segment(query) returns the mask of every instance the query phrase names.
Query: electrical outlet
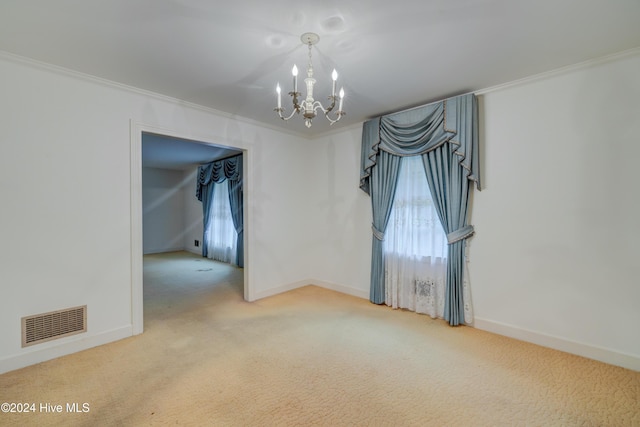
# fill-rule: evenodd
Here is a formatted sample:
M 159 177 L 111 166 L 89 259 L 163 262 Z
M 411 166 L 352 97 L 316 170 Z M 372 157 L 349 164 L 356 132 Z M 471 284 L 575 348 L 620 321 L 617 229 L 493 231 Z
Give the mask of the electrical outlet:
M 195 247 L 199 247 L 199 240 L 194 240 L 194 243 Z

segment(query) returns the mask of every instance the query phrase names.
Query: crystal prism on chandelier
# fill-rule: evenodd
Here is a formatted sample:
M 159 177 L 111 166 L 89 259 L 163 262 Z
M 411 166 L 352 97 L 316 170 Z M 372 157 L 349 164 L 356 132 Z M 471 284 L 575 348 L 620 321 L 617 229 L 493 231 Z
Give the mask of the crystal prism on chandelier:
M 277 93 L 277 107 L 275 110 L 281 119 L 285 121 L 291 119 L 293 115 L 302 111 L 306 127 L 310 128 L 316 115 L 316 110 L 320 109 L 324 114 L 328 121 L 332 124 L 340 120 L 342 116 L 346 114 L 343 110 L 344 88 L 340 89 L 339 96 L 336 95 L 336 83 L 338 75 L 335 68 L 332 73 L 332 90 L 331 94 L 328 98 L 332 103 L 325 109 L 321 102 L 313 99 L 313 91 L 316 81 L 313 77 L 313 68 L 311 56 L 312 45 L 316 44 L 319 40 L 319 36 L 314 33 L 306 33 L 301 36 L 301 41 L 308 46 L 309 54 L 308 52 L 309 61 L 307 71 L 307 76 L 304 80 L 307 90 L 306 98 L 300 103 L 298 100 L 302 93 L 298 92 L 297 81 L 298 70 L 295 64 L 292 69 L 293 79 L 293 91 L 288 93 L 293 99 L 293 110 L 290 115 L 285 117 L 282 113 L 286 110 L 282 107 L 281 94 L 281 89 L 278 82 L 276 89 Z M 338 109 L 335 113 L 335 117 L 333 120 L 329 115 L 333 110 L 338 99 L 339 99 Z

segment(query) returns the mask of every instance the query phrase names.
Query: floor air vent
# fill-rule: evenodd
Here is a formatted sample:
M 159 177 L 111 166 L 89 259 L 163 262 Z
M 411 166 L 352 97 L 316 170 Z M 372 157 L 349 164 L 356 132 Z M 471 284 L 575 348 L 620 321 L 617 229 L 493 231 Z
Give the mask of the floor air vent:
M 78 307 L 25 317 L 22 318 L 22 347 L 24 347 L 83 332 L 86 332 L 86 311 L 87 305 Z

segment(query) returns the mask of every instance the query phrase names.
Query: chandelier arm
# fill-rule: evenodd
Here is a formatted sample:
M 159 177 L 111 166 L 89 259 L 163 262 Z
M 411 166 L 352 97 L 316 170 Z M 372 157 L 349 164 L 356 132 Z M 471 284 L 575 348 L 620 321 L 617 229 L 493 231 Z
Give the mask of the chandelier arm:
M 337 118 L 335 119 L 333 119 L 330 117 L 328 112 L 326 113 L 325 114 L 326 119 L 330 122 L 330 126 L 331 125 L 335 123 L 341 119 L 343 115 L 347 114 L 346 113 L 342 111 L 337 111 L 336 114 Z
M 282 113 L 284 112 L 284 108 L 278 108 L 274 109 L 278 114 L 278 115 L 282 120 L 286 121 L 292 118 L 294 114 L 298 113 L 300 111 L 295 109 L 294 109 L 289 116 L 285 117 Z
M 346 114 L 344 111 L 339 110 L 334 112 L 336 117 L 337 118 L 333 119 L 328 115 L 332 112 L 336 102 L 336 96 L 331 96 L 328 98 L 332 101 L 331 105 L 324 110 L 324 114 L 327 120 L 332 124 L 338 121 L 342 118 L 342 116 Z
M 335 106 L 335 99 L 329 107 L 324 108 L 320 101 L 315 101 L 312 106 L 314 113 L 318 109 L 322 110 L 325 117 L 331 124 L 335 123 L 341 119 L 346 113 L 342 111 L 335 111 L 336 118 L 332 119 L 329 115 Z M 330 99 L 336 97 L 329 97 Z
M 325 115 L 326 113 L 326 111 L 320 101 L 314 101 L 312 105 L 314 113 L 317 109 L 323 110 L 322 111 Z
M 335 106 L 337 97 L 332 95 L 333 96 L 329 96 L 328 99 L 331 100 L 331 105 L 324 110 L 326 116 L 329 112 L 331 112 Z
M 302 95 L 301 94 L 300 92 L 292 92 L 294 91 L 288 93 L 290 94 L 288 95 L 292 96 L 293 100 L 293 104 L 295 111 L 299 113 L 302 107 L 299 103 L 298 101 L 298 97 Z M 304 100 L 303 103 L 304 105 Z

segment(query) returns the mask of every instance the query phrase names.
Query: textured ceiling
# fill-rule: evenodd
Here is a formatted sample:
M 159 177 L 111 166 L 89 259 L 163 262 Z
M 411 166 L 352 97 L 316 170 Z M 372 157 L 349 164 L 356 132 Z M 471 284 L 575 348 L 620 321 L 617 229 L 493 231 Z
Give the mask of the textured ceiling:
M 347 1 L 253 0 L 231 1 L 185 0 L 2 0 L 0 7 L 0 50 L 199 104 L 230 114 L 313 136 L 378 115 L 491 86 L 640 46 L 640 0 L 437 0 L 403 1 L 359 0 Z M 301 117 L 286 123 L 278 119 L 273 110 L 276 102 L 275 85 L 278 81 L 287 93 L 290 89 L 292 64 L 305 69 L 308 49 L 300 41 L 300 35 L 308 30 L 320 34 L 320 41 L 313 53 L 317 86 L 315 99 L 325 100 L 330 88 L 330 71 L 334 66 L 340 74 L 339 85 L 344 85 L 346 117 L 331 128 L 322 117 L 316 118 L 311 129 L 304 128 Z

